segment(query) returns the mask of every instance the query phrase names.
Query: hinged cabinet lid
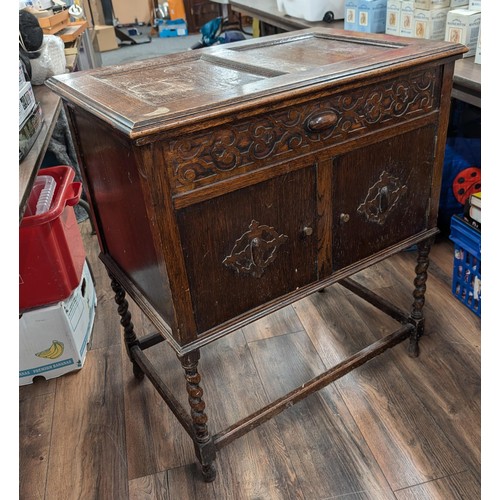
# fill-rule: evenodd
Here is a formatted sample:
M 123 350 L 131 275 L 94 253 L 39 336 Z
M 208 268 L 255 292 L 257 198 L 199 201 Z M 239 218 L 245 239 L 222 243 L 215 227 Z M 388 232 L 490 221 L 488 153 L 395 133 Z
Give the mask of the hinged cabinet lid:
M 457 58 L 467 50 L 463 45 L 446 42 L 397 37 L 388 35 L 359 33 L 323 28 L 315 28 L 163 56 L 152 59 L 56 76 L 46 82 L 47 86 L 67 100 L 110 123 L 131 137 L 136 138 L 178 126 L 180 122 L 184 124 L 226 112 L 232 112 L 247 107 L 257 100 L 261 106 L 264 101 L 271 106 L 274 100 L 282 99 L 284 92 L 299 93 L 308 89 L 376 75 L 413 65 L 449 57 Z

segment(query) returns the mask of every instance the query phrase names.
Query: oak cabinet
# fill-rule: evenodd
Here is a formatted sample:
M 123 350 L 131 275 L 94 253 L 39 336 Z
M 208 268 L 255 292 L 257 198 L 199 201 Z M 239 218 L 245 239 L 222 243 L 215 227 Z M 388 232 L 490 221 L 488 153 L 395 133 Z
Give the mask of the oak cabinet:
M 466 48 L 452 43 L 317 28 L 261 38 L 107 68 L 52 77 L 46 84 L 63 98 L 69 116 L 102 253 L 101 258 L 111 275 L 129 355 L 138 379 L 146 373 L 191 436 L 206 480 L 212 480 L 214 452 L 290 405 L 410 336 L 410 354 L 418 355 L 418 340 L 423 332 L 423 307 L 430 242 L 435 233 L 454 64 Z M 255 414 L 212 437 L 208 431 L 197 364 L 202 346 L 294 301 L 338 281 L 399 321 L 402 327 Z M 349 279 L 352 274 L 412 245 L 418 245 L 415 287 L 409 314 L 400 311 Z M 186 375 L 192 422 L 146 360 L 144 350 L 166 339 L 178 355 Z M 128 312 L 125 291 L 133 298 L 158 330 L 157 334 L 138 339 Z

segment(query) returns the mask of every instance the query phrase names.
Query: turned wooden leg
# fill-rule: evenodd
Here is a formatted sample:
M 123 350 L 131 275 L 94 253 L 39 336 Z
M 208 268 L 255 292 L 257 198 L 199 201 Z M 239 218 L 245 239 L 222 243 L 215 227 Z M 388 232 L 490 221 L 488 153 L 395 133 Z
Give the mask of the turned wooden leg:
M 118 312 L 121 318 L 120 322 L 124 330 L 124 339 L 128 355 L 133 365 L 133 373 L 136 378 L 140 380 L 144 379 L 144 374 L 131 355 L 131 347 L 138 344 L 138 340 L 134 330 L 134 326 L 131 320 L 131 315 L 128 308 L 128 303 L 125 297 L 125 291 L 115 278 L 109 273 L 108 274 L 111 280 L 111 286 L 115 294 L 115 301 L 118 306 Z
M 423 309 L 425 302 L 425 296 L 427 276 L 427 271 L 429 264 L 429 254 L 432 243 L 432 238 L 418 244 L 418 249 L 417 264 L 415 269 L 416 275 L 414 282 L 415 288 L 413 294 L 414 300 L 410 317 L 410 321 L 415 325 L 415 329 L 410 338 L 410 342 L 408 350 L 411 357 L 418 357 L 419 353 L 419 347 L 418 343 L 424 332 L 424 324 Z
M 203 391 L 199 384 L 200 384 L 201 377 L 197 369 L 200 356 L 199 349 L 178 357 L 185 372 L 186 386 L 189 398 L 189 403 L 191 410 L 191 414 L 195 435 L 195 442 L 194 440 L 196 454 L 201 464 L 203 477 L 206 482 L 210 482 L 214 480 L 216 476 L 216 471 L 213 463 L 216 452 L 214 444 L 208 430 L 207 423 L 208 418 L 205 412 L 205 403 L 202 398 L 203 396 Z

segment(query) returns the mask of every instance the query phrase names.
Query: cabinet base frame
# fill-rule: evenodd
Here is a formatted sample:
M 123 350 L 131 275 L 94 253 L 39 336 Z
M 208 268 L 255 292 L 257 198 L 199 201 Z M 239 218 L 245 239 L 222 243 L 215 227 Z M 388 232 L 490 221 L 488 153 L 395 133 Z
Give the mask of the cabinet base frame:
M 145 350 L 163 341 L 165 337 L 158 333 L 149 334 L 139 339 L 135 333 L 124 290 L 110 272 L 112 286 L 124 330 L 124 339 L 135 377 L 141 379 L 146 376 L 193 441 L 196 455 L 200 463 L 204 480 L 208 483 L 216 478 L 214 463 L 217 451 L 308 396 L 316 392 L 382 353 L 409 338 L 409 355 L 415 357 L 419 355 L 418 342 L 424 331 L 423 310 L 430 250 L 433 237 L 418 243 L 418 253 L 412 311 L 409 315 L 372 291 L 349 278 L 341 279 L 338 283 L 402 324 L 400 328 L 360 350 L 324 372 L 272 402 L 216 434 L 211 436 L 208 430 L 202 389 L 200 385 L 201 377 L 198 371 L 198 364 L 200 357 L 200 349 L 196 348 L 186 354 L 177 354 L 184 371 L 191 412 L 190 416 L 178 400 L 169 389 L 145 354 Z

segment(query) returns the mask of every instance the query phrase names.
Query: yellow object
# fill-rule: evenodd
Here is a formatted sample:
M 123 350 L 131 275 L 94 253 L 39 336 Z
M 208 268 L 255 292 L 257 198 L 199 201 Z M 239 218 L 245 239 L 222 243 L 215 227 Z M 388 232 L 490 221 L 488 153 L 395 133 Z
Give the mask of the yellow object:
M 49 359 L 56 359 L 61 356 L 64 351 L 64 344 L 57 340 L 53 340 L 51 346 L 43 351 L 36 353 L 36 356 L 39 357 Z
M 169 0 L 168 3 L 170 16 L 172 20 L 181 19 L 186 20 L 186 17 L 184 4 L 183 0 Z
M 258 38 L 260 37 L 260 23 L 259 19 L 253 17 L 252 22 L 253 37 Z

